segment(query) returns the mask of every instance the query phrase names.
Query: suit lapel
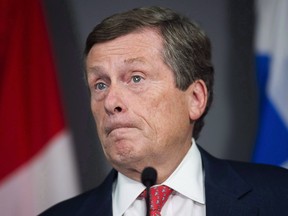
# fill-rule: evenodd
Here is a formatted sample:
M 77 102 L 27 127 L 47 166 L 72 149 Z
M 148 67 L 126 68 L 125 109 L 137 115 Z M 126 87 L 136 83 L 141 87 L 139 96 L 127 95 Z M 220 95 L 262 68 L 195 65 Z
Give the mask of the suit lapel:
M 104 216 L 102 215 L 108 216 L 112 216 L 112 189 L 113 183 L 115 179 L 117 176 L 117 171 L 113 169 L 109 174 L 104 181 L 91 195 L 87 200 L 80 210 L 78 214 L 80 216 L 80 215 L 91 216 Z
M 221 215 L 230 216 L 234 216 L 241 215 L 250 216 L 257 215 L 258 209 L 253 206 L 248 202 L 245 201 L 245 197 L 249 195 L 252 191 L 252 187 L 243 180 L 239 175 L 231 166 L 227 161 L 217 159 L 212 156 L 198 146 L 201 153 L 204 168 L 205 176 L 205 184 L 206 206 L 206 212 L 207 216 Z

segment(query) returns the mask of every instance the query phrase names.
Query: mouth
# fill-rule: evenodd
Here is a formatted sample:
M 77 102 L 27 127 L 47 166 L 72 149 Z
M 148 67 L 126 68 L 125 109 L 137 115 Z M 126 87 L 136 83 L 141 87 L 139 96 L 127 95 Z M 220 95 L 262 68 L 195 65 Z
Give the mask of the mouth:
M 112 132 L 118 129 L 133 128 L 135 128 L 135 126 L 131 124 L 125 123 L 127 124 L 120 123 L 116 123 L 118 124 L 115 124 L 105 127 L 105 132 L 106 136 L 109 136 L 111 132 Z

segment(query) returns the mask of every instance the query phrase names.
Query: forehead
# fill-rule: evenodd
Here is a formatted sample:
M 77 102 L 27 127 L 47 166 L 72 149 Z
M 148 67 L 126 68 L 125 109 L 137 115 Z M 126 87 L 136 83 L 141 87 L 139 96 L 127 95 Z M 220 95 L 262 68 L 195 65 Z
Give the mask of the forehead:
M 141 29 L 141 30 L 134 32 L 128 34 L 109 41 L 104 42 L 93 45 L 87 56 L 86 60 L 87 66 L 99 61 L 106 60 L 110 58 L 117 57 L 117 59 L 123 58 L 124 63 L 141 63 L 145 62 L 145 58 L 149 58 L 150 57 L 155 58 L 156 56 L 162 58 L 162 53 L 163 47 L 162 38 L 156 30 L 152 29 Z

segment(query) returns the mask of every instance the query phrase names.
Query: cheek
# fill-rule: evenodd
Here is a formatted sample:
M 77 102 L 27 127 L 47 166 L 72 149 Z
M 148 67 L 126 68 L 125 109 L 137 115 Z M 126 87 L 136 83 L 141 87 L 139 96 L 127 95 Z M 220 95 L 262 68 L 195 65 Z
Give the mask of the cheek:
M 160 117 L 162 121 L 168 121 L 168 122 L 176 118 L 180 113 L 180 115 L 185 114 L 182 112 L 187 112 L 187 108 L 185 99 L 182 94 L 178 94 L 166 93 L 167 94 L 163 94 L 159 97 L 152 100 L 151 99 L 150 109 L 149 107 L 150 113 L 150 115 L 156 114 Z
M 95 99 L 91 98 L 90 104 L 90 108 L 92 112 L 94 119 L 98 121 L 99 120 L 102 118 L 104 111 L 105 113 L 104 106 L 104 105 L 102 101 L 96 101 Z
M 189 116 L 188 106 L 184 96 L 182 94 L 178 94 L 174 95 L 172 94 L 170 95 L 164 95 L 159 99 L 154 101 L 151 105 L 151 109 L 149 109 L 149 115 L 152 119 L 155 125 L 155 128 L 158 134 L 166 133 L 163 135 L 166 137 L 170 135 L 169 133 L 173 134 L 179 130 L 184 127 L 188 127 L 190 123 Z
M 153 133 L 156 137 L 154 138 L 161 136 L 162 132 L 170 125 L 169 118 L 174 118 L 172 115 L 171 105 L 166 95 L 162 95 L 161 97 L 157 97 L 144 100 L 143 106 L 146 109 L 142 109 L 143 116 L 152 131 L 151 133 Z
M 99 138 L 101 138 L 101 136 L 103 133 L 101 130 L 102 126 L 101 125 L 103 124 L 105 115 L 105 112 L 103 108 L 101 108 L 101 104 L 97 102 L 98 103 L 96 103 L 92 101 L 91 102 L 91 110 L 97 130 Z

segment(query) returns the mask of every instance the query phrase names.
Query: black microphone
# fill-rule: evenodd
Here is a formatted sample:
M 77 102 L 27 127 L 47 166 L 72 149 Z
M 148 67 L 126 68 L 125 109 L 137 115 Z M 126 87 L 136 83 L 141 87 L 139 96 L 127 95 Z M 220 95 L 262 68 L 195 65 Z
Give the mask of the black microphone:
M 146 200 L 147 214 L 145 215 L 149 216 L 150 214 L 150 187 L 154 185 L 155 185 L 157 178 L 157 172 L 154 168 L 150 167 L 146 167 L 142 172 L 141 177 L 142 184 L 146 186 L 146 192 L 147 196 L 145 198 Z

